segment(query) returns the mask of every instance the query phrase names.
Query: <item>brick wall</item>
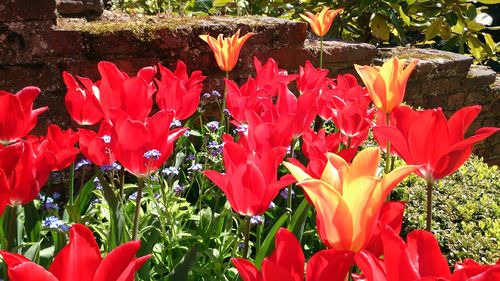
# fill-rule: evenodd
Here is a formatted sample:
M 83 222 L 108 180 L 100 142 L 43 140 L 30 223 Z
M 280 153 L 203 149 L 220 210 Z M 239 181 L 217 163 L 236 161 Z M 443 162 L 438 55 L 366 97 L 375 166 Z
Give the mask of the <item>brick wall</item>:
M 190 71 L 198 69 L 210 78 L 205 82 L 205 90 L 222 89 L 221 79 L 224 74 L 216 67 L 211 50 L 197 35 L 204 34 L 234 33 L 239 27 L 243 33 L 251 31 L 256 33 L 243 48 L 238 65 L 232 73 L 232 79 L 242 83 L 253 71 L 252 57 L 256 56 L 262 60 L 272 57 L 277 60 L 281 68 L 294 72 L 309 59 L 317 64 L 319 45 L 317 41 L 306 40 L 308 27 L 305 23 L 262 17 L 221 18 L 217 17 L 189 19 L 154 17 L 117 18 L 113 15 L 106 15 L 101 21 L 87 22 L 83 19 L 56 19 L 55 0 L 12 0 L 0 5 L 0 89 L 14 92 L 28 85 L 37 85 L 44 92 L 36 101 L 38 105 L 49 105 L 49 110 L 40 120 L 37 130 L 41 133 L 48 124 L 54 122 L 66 127 L 74 125 L 65 110 L 64 103 L 65 88 L 61 76 L 63 69 L 78 75 L 98 79 L 97 63 L 102 60 L 112 61 L 122 70 L 131 73 L 146 65 L 153 65 L 159 62 L 168 67 L 174 67 L 178 59 L 185 61 Z M 483 111 L 473 126 L 500 126 L 499 113 L 493 109 L 499 109 L 500 79 L 496 79 L 496 73 L 486 68 L 471 66 L 472 60 L 465 56 L 439 51 L 398 48 L 377 50 L 373 45 L 365 44 L 328 41 L 324 43 L 324 65 L 334 75 L 341 73 L 354 73 L 353 64 L 380 64 L 385 58 L 395 55 L 402 57 L 417 57 L 422 59 L 408 85 L 407 100 L 409 104 L 426 108 L 440 106 L 449 114 L 464 105 L 483 104 Z M 500 163 L 500 133 L 475 150 L 493 163 Z

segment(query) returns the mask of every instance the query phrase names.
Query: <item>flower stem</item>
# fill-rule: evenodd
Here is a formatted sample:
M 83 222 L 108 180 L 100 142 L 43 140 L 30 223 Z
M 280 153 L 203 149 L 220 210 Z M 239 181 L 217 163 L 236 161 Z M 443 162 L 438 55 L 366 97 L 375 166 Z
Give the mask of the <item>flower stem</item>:
M 69 184 L 69 199 L 68 203 L 72 206 L 74 202 L 74 180 L 75 170 L 75 166 L 74 162 L 73 162 L 70 167 Z
M 292 205 L 293 201 L 292 200 L 293 184 L 292 184 L 288 187 L 287 194 L 287 209 L 289 214 L 288 219 L 288 224 L 290 224 L 292 220 Z M 291 149 L 291 158 L 294 158 L 295 156 L 294 150 L 296 142 L 299 139 L 294 139 L 292 140 Z
M 319 65 L 321 69 L 323 66 L 323 37 L 320 37 L 320 54 Z
M 242 257 L 246 259 L 247 258 L 248 258 L 249 247 L 250 233 L 251 221 L 250 223 L 251 217 L 252 216 L 247 216 L 246 221 L 246 223 L 244 235 L 244 244 L 243 253 Z
M 12 252 L 15 246 L 16 242 L 17 234 L 16 236 L 17 224 L 17 205 L 11 205 L 9 207 L 7 219 L 8 220 L 7 231 L 7 245 L 6 250 Z
M 133 229 L 132 236 L 132 240 L 137 240 L 139 224 L 140 215 L 141 207 L 142 191 L 144 187 L 144 178 L 142 177 L 138 177 L 138 185 L 136 201 L 136 205 L 134 219 Z
M 226 83 L 224 83 L 224 87 L 223 100 L 221 105 L 220 114 L 220 125 L 223 126 L 224 126 L 224 130 L 227 134 L 228 130 L 227 125 L 226 127 L 224 108 L 225 110 L 226 103 L 227 91 L 227 87 Z M 227 71 L 226 70 L 225 75 L 226 80 L 229 80 L 229 72 Z
M 427 181 L 427 203 L 426 205 L 427 209 L 426 226 L 426 230 L 430 232 L 432 231 L 432 199 L 433 181 L 431 180 L 429 181 Z
M 391 142 L 388 140 L 387 139 L 386 146 L 386 161 L 384 169 L 384 173 L 387 174 L 392 171 L 391 170 L 392 166 L 391 165 L 391 152 L 390 154 L 391 148 Z M 390 126 L 390 113 L 386 113 L 386 125 L 389 126 Z

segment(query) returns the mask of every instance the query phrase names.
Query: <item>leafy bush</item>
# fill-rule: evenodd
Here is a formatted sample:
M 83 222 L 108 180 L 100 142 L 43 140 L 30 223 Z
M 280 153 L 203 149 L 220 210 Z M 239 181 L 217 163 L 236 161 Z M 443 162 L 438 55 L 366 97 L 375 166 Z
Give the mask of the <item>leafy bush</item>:
M 500 175 L 498 166 L 490 167 L 477 156 L 472 156 L 457 172 L 435 184 L 433 196 L 433 230 L 441 246 L 443 254 L 447 255 L 451 264 L 468 257 L 484 263 L 494 263 L 499 258 L 500 248 Z M 406 179 L 393 195 L 394 199 L 408 202 L 406 206 L 402 233 L 405 234 L 415 229 L 423 229 L 425 225 L 425 218 L 426 187 L 424 181 L 413 174 Z

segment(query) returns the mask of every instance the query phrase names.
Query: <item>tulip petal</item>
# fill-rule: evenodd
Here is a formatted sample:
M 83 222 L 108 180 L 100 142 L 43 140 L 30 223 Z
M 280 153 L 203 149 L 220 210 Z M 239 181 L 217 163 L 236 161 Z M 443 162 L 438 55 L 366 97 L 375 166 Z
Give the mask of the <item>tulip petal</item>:
M 51 273 L 47 271 L 42 267 L 32 262 L 27 262 L 17 266 L 13 268 L 9 269 L 9 276 L 11 281 L 51 281 L 74 280 L 83 280 L 81 279 L 61 279 L 57 278 Z
M 339 280 L 345 280 L 350 268 L 353 261 L 353 253 L 346 251 L 324 250 L 320 251 L 313 255 L 307 264 L 306 275 L 306 280 L 322 281 Z
M 354 256 L 354 260 L 356 264 L 361 270 L 364 276 L 366 281 L 386 281 L 390 280 L 386 277 L 384 262 L 376 257 L 370 252 L 366 251 L 361 251 Z
M 233 264 L 237 269 L 243 281 L 264 281 L 262 277 L 262 275 L 252 263 L 245 259 L 241 258 L 232 258 L 231 261 Z
M 277 233 L 275 239 L 275 248 L 271 256 L 269 257 L 269 261 L 273 262 L 281 267 L 292 276 L 292 280 L 303 280 L 304 272 L 304 268 L 305 258 L 301 246 L 299 242 L 293 233 L 284 228 L 280 228 Z M 266 275 L 263 269 L 264 278 Z
M 388 226 L 386 226 L 382 234 L 382 238 L 384 250 L 384 259 L 386 270 L 386 275 L 388 280 L 419 280 L 421 276 L 418 272 L 418 265 L 413 264 L 405 243 L 399 235 L 395 233 L 393 229 Z
M 415 230 L 408 234 L 407 239 L 407 245 L 408 253 L 413 264 L 418 270 L 421 277 L 440 277 L 449 280 L 451 276 L 450 270 L 446 259 L 441 252 L 440 247 L 436 239 L 432 233 L 422 230 Z
M 377 171 L 380 160 L 380 152 L 378 147 L 371 147 L 362 150 L 355 156 L 350 166 L 349 173 L 348 177 L 346 177 L 345 181 L 350 182 L 359 177 L 364 176 L 376 176 Z
M 79 224 L 74 224 L 70 230 L 70 242 L 58 253 L 49 269 L 50 272 L 60 281 L 92 281 L 95 272 L 101 262 L 101 253 L 93 235 L 92 231 L 83 225 Z
M 93 281 L 99 281 L 118 280 L 123 273 L 127 273 L 126 276 L 130 276 L 130 273 L 132 273 L 132 278 L 135 271 L 135 256 L 140 247 L 140 241 L 130 241 L 130 242 L 123 244 L 116 248 L 105 257 L 97 269 Z M 124 280 L 128 280 L 131 278 L 126 278 Z

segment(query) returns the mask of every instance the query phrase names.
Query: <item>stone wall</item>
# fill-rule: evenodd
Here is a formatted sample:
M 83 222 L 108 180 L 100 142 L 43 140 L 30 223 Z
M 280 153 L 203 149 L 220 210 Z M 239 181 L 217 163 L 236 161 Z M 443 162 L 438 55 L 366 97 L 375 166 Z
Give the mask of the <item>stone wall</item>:
M 51 121 L 67 127 L 73 125 L 65 110 L 64 101 L 65 88 L 61 76 L 63 69 L 78 75 L 98 79 L 97 63 L 102 60 L 112 61 L 122 70 L 133 73 L 143 66 L 161 63 L 168 67 L 174 67 L 178 59 L 185 61 L 190 71 L 198 69 L 210 78 L 205 82 L 205 90 L 222 89 L 221 79 L 223 74 L 215 64 L 211 50 L 197 35 L 209 33 L 215 35 L 221 33 L 230 34 L 239 29 L 244 33 L 251 31 L 256 33 L 243 48 L 238 65 L 232 73 L 232 79 L 242 83 L 253 71 L 252 57 L 256 56 L 263 61 L 270 57 L 277 60 L 280 66 L 294 72 L 309 59 L 317 64 L 319 42 L 307 40 L 307 27 L 305 23 L 262 17 L 221 18 L 217 17 L 186 19 L 161 16 L 157 17 L 138 16 L 131 18 L 121 15 L 105 14 L 102 20 L 88 22 L 84 19 L 55 18 L 55 0 L 9 0 L 0 6 L 0 89 L 14 92 L 29 84 L 39 86 L 44 92 L 37 100 L 38 105 L 49 105 L 49 112 L 44 114 L 37 129 L 41 132 Z M 496 73 L 486 68 L 471 66 L 472 60 L 465 56 L 433 50 L 404 49 L 376 49 L 373 45 L 333 41 L 326 41 L 325 46 L 324 66 L 334 75 L 341 73 L 354 73 L 353 64 L 379 64 L 386 58 L 393 55 L 406 58 L 415 57 L 422 59 L 408 85 L 407 100 L 409 104 L 426 108 L 440 106 L 448 113 L 468 104 L 483 104 L 483 111 L 473 126 L 500 126 L 499 113 L 493 109 L 499 108 L 500 79 L 496 79 Z M 493 163 L 500 163 L 500 133 L 475 150 Z

